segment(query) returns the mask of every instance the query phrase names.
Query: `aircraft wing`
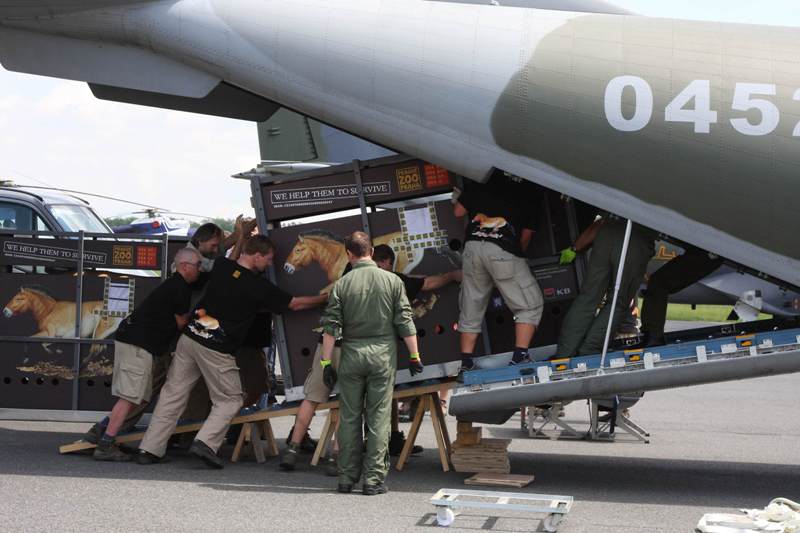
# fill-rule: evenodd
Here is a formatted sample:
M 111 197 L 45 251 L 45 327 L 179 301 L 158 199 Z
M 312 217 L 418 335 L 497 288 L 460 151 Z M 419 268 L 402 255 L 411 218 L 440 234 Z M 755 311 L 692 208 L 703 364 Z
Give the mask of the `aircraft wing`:
M 59 16 L 69 19 L 70 14 L 98 10 L 97 18 L 106 17 L 110 20 L 122 20 L 131 12 L 138 10 L 154 0 L 0 0 L 0 61 L 7 70 L 18 72 L 88 82 L 96 98 L 114 101 L 260 122 L 269 118 L 279 107 L 261 97 L 227 84 L 218 76 L 141 47 L 128 46 L 90 35 L 85 38 L 66 37 L 56 32 L 35 31 L 39 20 Z M 115 8 L 107 11 L 101 8 Z
M 154 0 L 0 0 L 0 19 L 46 17 L 106 7 L 114 7 L 148 2 Z

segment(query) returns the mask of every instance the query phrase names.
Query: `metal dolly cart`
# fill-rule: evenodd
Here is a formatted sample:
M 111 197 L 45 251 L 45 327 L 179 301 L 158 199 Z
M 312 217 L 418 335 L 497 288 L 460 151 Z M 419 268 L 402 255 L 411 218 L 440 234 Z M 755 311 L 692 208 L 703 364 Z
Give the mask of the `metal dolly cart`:
M 430 500 L 437 509 L 437 525 L 445 527 L 452 525 L 456 516 L 453 509 L 464 508 L 493 509 L 521 511 L 546 515 L 542 523 L 544 530 L 551 533 L 556 532 L 559 524 L 571 509 L 573 502 L 573 497 L 522 493 L 498 492 L 444 488 L 438 491 Z M 527 502 L 525 503 L 511 503 L 512 499 Z M 494 498 L 495 502 L 481 501 Z

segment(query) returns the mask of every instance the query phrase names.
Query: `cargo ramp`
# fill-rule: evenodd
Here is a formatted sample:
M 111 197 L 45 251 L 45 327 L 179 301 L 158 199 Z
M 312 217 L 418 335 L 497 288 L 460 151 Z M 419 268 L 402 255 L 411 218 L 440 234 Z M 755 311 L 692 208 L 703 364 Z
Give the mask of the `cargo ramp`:
M 782 330 L 775 321 L 764 321 L 757 323 L 732 325 L 694 330 L 672 344 L 641 349 L 609 351 L 603 359 L 601 354 L 563 359 L 553 359 L 517 366 L 473 371 L 465 373 L 463 386 L 457 388 L 451 398 L 449 412 L 461 421 L 501 424 L 508 420 L 520 407 L 588 399 L 606 398 L 630 392 L 642 392 L 791 373 L 800 371 L 800 326 Z

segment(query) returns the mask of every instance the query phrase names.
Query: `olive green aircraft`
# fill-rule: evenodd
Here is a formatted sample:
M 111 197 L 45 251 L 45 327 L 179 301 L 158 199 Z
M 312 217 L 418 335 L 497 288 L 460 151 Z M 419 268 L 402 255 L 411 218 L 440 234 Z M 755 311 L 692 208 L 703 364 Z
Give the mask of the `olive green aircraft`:
M 420 157 L 472 179 L 483 180 L 499 168 L 710 251 L 795 287 L 800 285 L 800 178 L 800 28 L 685 21 L 637 16 L 603 2 L 586 0 L 526 2 L 448 2 L 413 0 L 309 0 L 302 2 L 263 0 L 0 0 L 0 61 L 8 70 L 85 81 L 98 98 L 261 121 L 283 106 L 394 151 Z

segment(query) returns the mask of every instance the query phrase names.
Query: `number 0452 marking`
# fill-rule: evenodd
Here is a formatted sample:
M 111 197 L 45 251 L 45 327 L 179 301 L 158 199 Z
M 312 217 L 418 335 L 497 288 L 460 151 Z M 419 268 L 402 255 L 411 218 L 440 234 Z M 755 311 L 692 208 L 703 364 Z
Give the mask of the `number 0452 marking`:
M 654 101 L 653 90 L 646 80 L 633 76 L 621 76 L 610 80 L 605 93 L 605 114 L 610 125 L 619 131 L 634 132 L 644 129 L 651 121 L 654 111 Z M 749 118 L 736 118 L 730 119 L 731 126 L 738 132 L 747 136 L 764 136 L 773 133 L 780 124 L 780 109 L 770 100 L 764 97 L 775 96 L 777 92 L 775 84 L 736 83 L 732 104 L 732 110 L 746 113 L 752 110 L 757 110 L 760 117 L 755 123 Z M 711 132 L 711 124 L 718 124 L 718 113 L 711 109 L 711 84 L 709 80 L 694 80 L 667 105 L 664 111 L 665 122 L 684 122 L 693 124 L 695 133 L 707 134 Z M 632 116 L 626 116 L 623 111 L 623 95 L 626 89 L 631 90 L 635 101 Z M 793 136 L 800 137 L 800 123 L 794 128 Z M 800 89 L 794 95 L 794 100 L 800 101 Z

